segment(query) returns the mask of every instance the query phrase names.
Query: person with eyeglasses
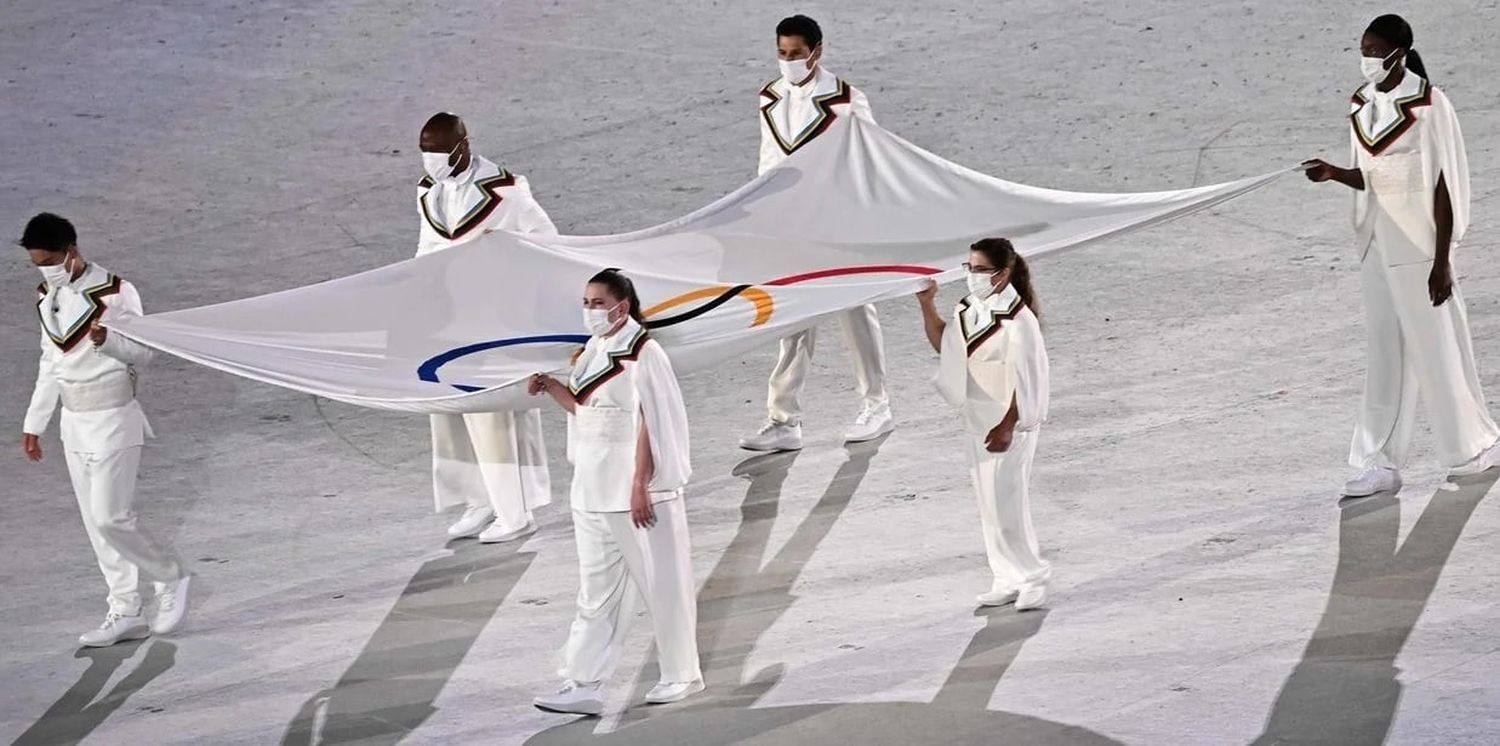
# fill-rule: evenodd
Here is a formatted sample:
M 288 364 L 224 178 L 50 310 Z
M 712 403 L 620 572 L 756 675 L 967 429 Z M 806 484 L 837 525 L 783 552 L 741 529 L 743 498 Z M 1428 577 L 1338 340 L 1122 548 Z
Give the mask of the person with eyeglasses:
M 514 541 L 537 531 L 532 511 L 551 502 L 551 489 L 540 412 L 530 411 L 431 415 L 432 475 L 435 509 L 440 511 L 463 504 L 465 513 L 446 530 L 450 539 L 476 537 L 483 543 Z M 456 115 L 444 112 L 432 116 L 422 128 L 419 142 L 424 173 L 416 189 L 419 218 L 418 257 L 466 243 L 492 230 L 556 234 L 552 221 L 532 195 L 527 180 L 472 152 L 463 120 Z
M 965 267 L 969 292 L 946 320 L 935 304 L 937 285 L 931 279 L 917 295 L 927 339 L 940 358 L 936 384 L 943 398 L 961 411 L 971 478 L 977 497 L 987 558 L 993 575 L 991 588 L 975 599 L 982 606 L 1014 605 L 1019 612 L 1044 607 L 1052 568 L 1041 556 L 1030 510 L 1030 478 L 1041 425 L 1047 420 L 1049 397 L 1049 364 L 1037 313 L 1037 303 L 1027 263 L 1007 238 L 986 238 L 972 244 Z
M 1455 279 L 1453 252 L 1464 236 L 1470 216 L 1469 176 L 1463 136 L 1453 107 L 1446 95 L 1429 81 L 1423 62 L 1413 46 L 1413 29 L 1398 15 L 1382 15 L 1370 23 L 1361 38 L 1361 71 L 1367 82 L 1354 93 L 1349 114 L 1353 167 L 1344 169 L 1316 159 L 1304 163 L 1307 177 L 1314 182 L 1335 181 L 1353 189 L 1356 247 L 1360 254 L 1368 352 L 1363 398 L 1350 448 L 1349 464 L 1359 472 L 1343 486 L 1342 496 L 1355 497 L 1399 491 L 1413 433 L 1418 399 L 1422 400 L 1435 437 L 1439 459 L 1453 476 L 1477 475 L 1500 464 L 1500 429 L 1489 413 L 1477 371 L 1465 303 Z

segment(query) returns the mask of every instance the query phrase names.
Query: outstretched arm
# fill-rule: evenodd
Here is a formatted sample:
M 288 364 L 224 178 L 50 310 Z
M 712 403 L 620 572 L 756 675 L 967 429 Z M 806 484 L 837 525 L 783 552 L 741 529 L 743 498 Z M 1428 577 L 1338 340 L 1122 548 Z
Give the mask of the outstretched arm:
M 923 317 L 924 330 L 928 341 L 934 351 L 941 352 L 941 344 L 947 322 L 936 308 L 935 301 L 938 286 L 935 281 L 929 280 L 927 284 L 916 294 Z

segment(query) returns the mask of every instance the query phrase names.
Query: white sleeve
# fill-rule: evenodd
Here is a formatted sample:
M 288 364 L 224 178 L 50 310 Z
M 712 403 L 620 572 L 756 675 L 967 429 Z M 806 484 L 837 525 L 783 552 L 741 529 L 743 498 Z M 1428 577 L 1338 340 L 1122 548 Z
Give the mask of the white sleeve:
M 35 387 L 25 418 L 23 429 L 23 433 L 40 436 L 46 432 L 55 411 L 60 395 L 56 366 L 60 352 L 44 333 L 41 340 L 41 351 Z
M 442 243 L 439 236 L 427 226 L 422 204 L 422 198 L 425 190 L 419 186 L 417 192 L 417 199 L 416 204 L 418 220 L 418 236 L 416 256 L 420 256 L 440 248 Z
M 757 175 L 763 174 L 785 159 L 785 156 L 770 130 L 763 115 L 757 112 L 757 118 L 761 135 Z
M 536 200 L 529 186 L 529 182 L 522 176 L 517 176 L 515 185 L 521 204 L 518 205 L 517 224 L 519 233 L 535 233 L 556 235 L 558 231 L 549 216 Z
M 850 105 L 850 109 L 853 116 L 861 118 L 872 124 L 876 124 L 868 98 L 858 89 L 851 86 L 850 89 L 851 94 Z
M 155 354 L 152 349 L 119 333 L 108 332 L 104 344 L 97 348 L 99 352 L 132 366 L 139 366 L 148 363 Z M 143 308 L 138 292 L 132 283 L 122 281 L 121 288 L 114 302 L 108 304 L 102 320 L 107 327 L 109 321 L 127 317 L 143 317 Z
M 1033 314 L 1027 313 L 1017 317 L 1012 331 L 1017 337 L 1014 349 L 1020 358 L 1013 362 L 1016 373 L 1016 399 L 1018 418 L 1016 427 L 1018 431 L 1036 430 L 1047 419 L 1049 402 L 1049 363 L 1039 323 Z
M 641 404 L 643 422 L 649 437 L 654 471 L 650 492 L 669 492 L 685 487 L 691 476 L 689 430 L 686 411 L 676 377 L 666 352 L 653 340 L 647 340 L 637 360 L 634 381 Z
M 1423 143 L 1424 159 L 1430 161 L 1423 169 L 1432 175 L 1428 194 L 1435 193 L 1438 175 L 1442 175 L 1449 194 L 1452 210 L 1452 245 L 1457 246 L 1465 234 L 1470 219 L 1470 194 L 1469 171 L 1463 137 L 1455 111 L 1444 93 L 1435 88 L 1431 91 L 1432 103 L 1430 108 L 1432 115 L 1426 124 L 1427 141 Z

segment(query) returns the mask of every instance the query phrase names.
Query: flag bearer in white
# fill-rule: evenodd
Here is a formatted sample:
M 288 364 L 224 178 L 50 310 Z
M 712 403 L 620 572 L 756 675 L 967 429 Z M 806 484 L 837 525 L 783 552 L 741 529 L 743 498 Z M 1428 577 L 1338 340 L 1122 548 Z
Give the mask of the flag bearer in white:
M 1500 430 L 1488 412 L 1476 368 L 1465 303 L 1454 277 L 1451 253 L 1466 231 L 1470 208 L 1468 169 L 1463 139 L 1453 107 L 1444 94 L 1427 80 L 1425 67 L 1412 45 L 1412 28 L 1399 16 L 1385 15 L 1372 22 L 1361 39 L 1362 71 L 1367 81 L 1353 96 L 1350 119 L 1354 167 L 1345 169 L 1317 160 L 1306 162 L 1308 178 L 1316 182 L 1334 180 L 1354 189 L 1354 222 L 1360 255 L 1369 354 L 1362 407 L 1352 441 L 1349 462 L 1360 472 L 1343 487 L 1344 496 L 1357 497 L 1399 490 L 1412 436 L 1419 395 L 1424 403 L 1442 463 L 1458 476 L 1477 474 L 1500 464 Z
M 477 537 L 483 543 L 507 542 L 536 532 L 532 511 L 550 503 L 550 484 L 540 413 L 533 411 L 431 415 L 435 509 L 440 511 L 461 504 L 466 508 L 460 519 L 448 528 L 451 538 Z M 524 233 L 556 233 L 553 223 L 533 197 L 526 180 L 471 152 L 464 122 L 454 114 L 439 113 L 430 118 L 419 136 L 425 173 L 416 190 L 420 221 L 417 256 L 456 246 L 496 229 Z
M 546 393 L 569 413 L 569 457 L 575 469 L 570 498 L 581 573 L 577 614 L 562 654 L 564 683 L 557 692 L 534 699 L 536 707 L 550 711 L 594 715 L 602 712 L 602 682 L 611 674 L 640 593 L 644 596 L 654 627 L 662 680 L 645 697 L 652 705 L 678 701 L 703 690 L 696 639 L 696 602 L 683 490 L 690 476 L 688 422 L 680 391 L 668 356 L 642 325 L 641 307 L 632 282 L 618 271 L 607 270 L 596 275 L 585 288 L 583 319 L 592 337 L 576 361 L 567 384 L 542 374 L 532 377 L 531 393 Z
M 994 577 L 991 589 L 977 597 L 979 605 L 998 606 L 1014 603 L 1017 610 L 1037 609 L 1045 605 L 1051 566 L 1040 555 L 1030 510 L 1029 483 L 1040 427 L 1047 417 L 1049 394 L 1049 364 L 1038 320 L 1028 265 L 1006 238 L 986 238 L 972 245 L 967 265 L 969 294 L 960 301 L 951 319 L 946 321 L 935 305 L 936 284 L 931 283 L 918 294 L 927 340 L 941 354 L 937 385 L 944 398 L 962 411 L 972 480 L 977 494 L 987 557 Z
M 143 314 L 135 286 L 96 264 L 87 263 L 78 251 L 76 232 L 66 219 L 44 212 L 29 220 L 20 242 L 45 278 L 39 288 L 38 310 L 42 332 L 39 371 L 23 429 L 23 448 L 30 461 L 42 461 L 41 439 L 61 401 L 60 433 L 68 467 L 85 528 L 109 588 L 109 611 L 102 626 L 79 637 L 80 645 L 98 647 L 176 630 L 188 611 L 191 576 L 138 525 L 133 506 L 142 446 L 151 429 L 135 397 L 136 368 L 150 360 L 151 350 L 100 326 L 120 317 Z M 158 608 L 149 623 L 143 618 L 140 585 L 143 576 L 153 583 Z
M 766 172 L 828 129 L 840 117 L 858 116 L 873 122 L 870 106 L 864 94 L 821 66 L 822 32 L 815 20 L 798 14 L 782 20 L 776 29 L 780 77 L 761 88 L 759 109 L 761 136 L 759 173 Z M 894 429 L 886 387 L 883 337 L 874 305 L 861 306 L 839 317 L 845 342 L 851 354 L 854 372 L 863 407 L 844 437 L 847 442 L 871 441 Z M 768 420 L 758 433 L 741 439 L 742 448 L 761 451 L 794 450 L 802 448 L 802 407 L 800 399 L 815 347 L 817 329 L 810 329 L 781 340 L 779 356 L 768 383 Z

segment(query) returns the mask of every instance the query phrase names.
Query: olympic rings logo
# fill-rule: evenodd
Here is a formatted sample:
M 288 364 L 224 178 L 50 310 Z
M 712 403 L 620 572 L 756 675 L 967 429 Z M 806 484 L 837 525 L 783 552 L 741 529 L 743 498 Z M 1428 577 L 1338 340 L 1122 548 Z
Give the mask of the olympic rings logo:
M 920 265 L 863 265 L 848 267 L 832 268 L 778 278 L 756 285 L 713 286 L 696 289 L 643 309 L 647 329 L 660 329 L 683 323 L 702 316 L 741 296 L 751 304 L 755 312 L 750 329 L 769 323 L 775 312 L 775 302 L 771 295 L 759 287 L 782 287 L 833 277 L 866 274 L 891 274 L 934 275 L 942 270 Z M 499 339 L 462 346 L 438 354 L 423 362 L 417 370 L 419 380 L 441 384 L 439 372 L 444 365 L 465 357 L 500 348 L 541 344 L 585 344 L 589 335 L 559 333 Z M 705 299 L 712 299 L 687 311 L 659 319 L 659 314 Z M 456 384 L 449 384 L 456 389 L 466 392 L 482 391 L 484 387 Z

